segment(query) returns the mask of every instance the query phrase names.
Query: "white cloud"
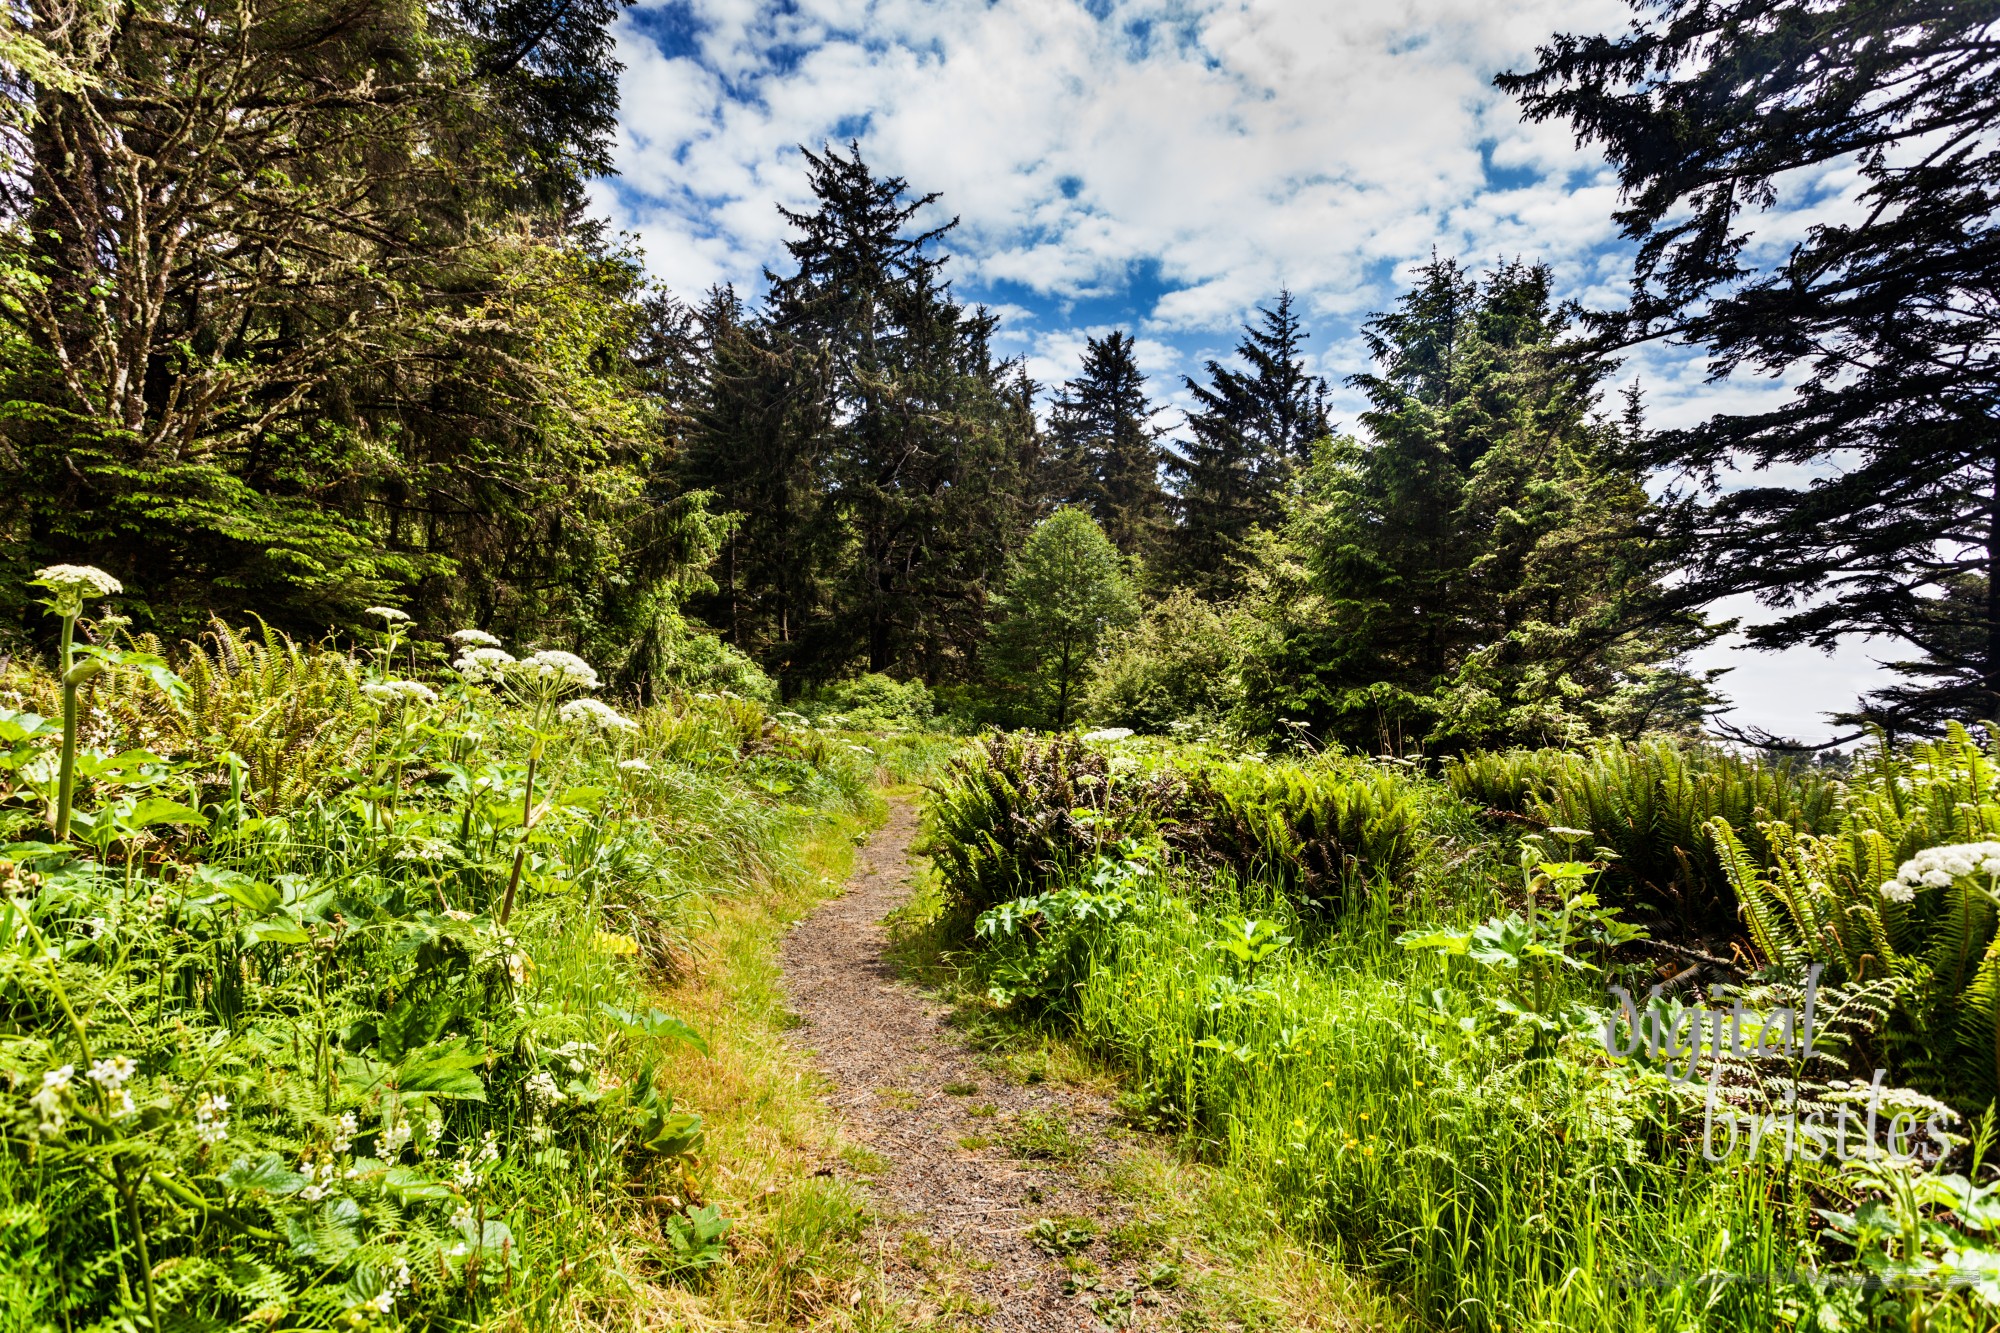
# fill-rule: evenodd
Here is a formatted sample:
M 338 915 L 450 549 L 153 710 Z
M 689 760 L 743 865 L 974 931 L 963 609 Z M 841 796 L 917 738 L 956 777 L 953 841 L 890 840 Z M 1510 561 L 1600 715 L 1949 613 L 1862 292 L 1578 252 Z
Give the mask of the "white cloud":
M 782 237 L 771 203 L 796 202 L 802 183 L 794 146 L 838 138 L 861 125 L 871 164 L 943 193 L 964 224 L 954 241 L 962 280 L 1012 282 L 1049 297 L 1086 297 L 1121 288 L 1134 262 L 1154 261 L 1173 292 L 1152 315 L 1166 328 L 1226 327 L 1285 280 L 1330 310 L 1371 307 L 1374 269 L 1421 258 L 1432 247 L 1478 255 L 1527 251 L 1578 264 L 1610 235 L 1601 185 L 1572 195 L 1566 175 L 1594 170 L 1554 128 L 1524 126 L 1488 82 L 1492 70 L 1525 61 L 1554 28 L 1616 21 L 1623 7 L 1610 0 L 1583 6 L 1552 1 L 1410 0 L 1352 7 L 1293 0 L 1186 5 L 1117 0 L 1098 18 L 1074 0 L 843 0 L 779 10 L 732 0 L 692 0 L 699 52 L 668 59 L 644 36 L 647 5 L 623 25 L 623 189 L 602 195 L 618 221 L 646 232 L 658 270 L 754 280 Z M 1488 151 L 1498 166 L 1537 173 L 1538 182 L 1482 197 Z

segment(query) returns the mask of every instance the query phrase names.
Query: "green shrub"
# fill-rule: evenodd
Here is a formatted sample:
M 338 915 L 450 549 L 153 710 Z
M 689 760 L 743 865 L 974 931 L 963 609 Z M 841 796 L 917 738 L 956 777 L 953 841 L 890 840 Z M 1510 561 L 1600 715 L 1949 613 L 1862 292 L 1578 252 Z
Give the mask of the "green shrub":
M 1772 962 L 1794 972 L 1821 963 L 1830 982 L 1883 983 L 1895 1002 L 1872 1056 L 1898 1077 L 1972 1112 L 2000 1096 L 2000 938 L 1996 938 L 1995 895 L 2000 879 L 2000 730 L 1983 746 L 1955 723 L 1944 738 L 1897 752 L 1884 742 L 1846 785 L 1837 823 L 1818 835 L 1777 819 L 1760 820 L 1748 830 L 1720 815 L 1709 826 L 1756 946 Z
M 1011 734 L 991 737 L 956 761 L 934 791 L 928 812 L 927 845 L 949 896 L 975 913 L 1009 899 L 1038 894 L 1114 846 L 1158 841 L 1174 856 L 1241 885 L 1268 884 L 1310 915 L 1332 915 L 1352 884 L 1408 873 L 1422 846 L 1411 779 L 1377 767 L 1326 760 L 1268 765 L 1220 760 L 1198 746 L 1151 755 L 1126 745 L 1113 750 L 1072 737 Z
M 802 697 L 796 704 L 799 712 L 823 725 L 856 730 L 922 729 L 934 723 L 937 709 L 930 691 L 921 680 L 898 681 L 882 673 L 868 673 L 856 678 L 821 686 Z
M 1129 728 L 1140 733 L 1165 734 L 1179 722 L 1196 731 L 1218 730 L 1237 704 L 1241 690 L 1237 675 L 1240 650 L 1223 616 L 1189 590 L 1180 590 L 1151 607 L 1140 622 L 1109 635 L 1087 686 L 1083 713 L 1099 726 Z
M 663 610 L 650 621 L 633 646 L 616 679 L 620 687 L 650 701 L 673 692 L 720 694 L 725 692 L 766 704 L 776 702 L 777 686 L 758 664 L 717 634 L 685 619 L 677 611 Z
M 1547 749 L 1476 753 L 1446 761 L 1445 780 L 1465 800 L 1543 826 L 1587 832 L 1591 846 L 1615 853 L 1599 889 L 1608 902 L 1651 909 L 1667 919 L 1672 934 L 1732 935 L 1738 928 L 1736 897 L 1707 826 L 1718 816 L 1745 830 L 1775 819 L 1804 832 L 1829 827 L 1836 817 L 1839 783 L 1824 772 L 1788 762 L 1775 763 L 1663 740 L 1632 743 L 1605 742 L 1580 750 Z M 1751 832 L 1752 854 L 1762 858 L 1767 850 L 1761 833 Z

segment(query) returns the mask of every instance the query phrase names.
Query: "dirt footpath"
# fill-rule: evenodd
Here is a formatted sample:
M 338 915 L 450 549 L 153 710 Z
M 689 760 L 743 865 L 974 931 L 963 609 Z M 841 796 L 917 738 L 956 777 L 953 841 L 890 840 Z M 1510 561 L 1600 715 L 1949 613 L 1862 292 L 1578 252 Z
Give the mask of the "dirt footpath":
M 861 853 L 846 889 L 794 929 L 782 952 L 787 991 L 803 1025 L 793 1033 L 834 1086 L 829 1101 L 843 1118 L 845 1133 L 886 1163 L 871 1180 L 882 1219 L 877 1237 L 891 1289 L 924 1315 L 1005 1333 L 1161 1327 L 1172 1312 L 1168 1278 L 1143 1255 L 1121 1255 L 1107 1236 L 1123 1219 L 1120 1208 L 1078 1178 L 1113 1158 L 1109 1108 L 1088 1094 L 1049 1085 L 1021 1085 L 1003 1077 L 947 1023 L 949 1009 L 899 978 L 886 959 L 883 917 L 909 898 L 916 869 L 909 848 L 918 828 L 915 808 L 901 801 Z

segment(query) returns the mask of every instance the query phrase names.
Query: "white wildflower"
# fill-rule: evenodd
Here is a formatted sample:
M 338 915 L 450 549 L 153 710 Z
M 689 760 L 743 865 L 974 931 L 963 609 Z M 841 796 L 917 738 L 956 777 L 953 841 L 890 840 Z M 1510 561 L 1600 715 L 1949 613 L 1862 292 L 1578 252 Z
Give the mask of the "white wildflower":
M 377 617 L 392 625 L 400 623 L 407 623 L 412 619 L 409 615 L 395 608 L 376 606 L 363 609 L 363 614 Z
M 358 1129 L 358 1125 L 355 1115 L 350 1112 L 342 1115 L 338 1120 L 332 1142 L 332 1149 L 336 1154 L 345 1153 L 350 1149 L 353 1139 Z
M 552 1076 L 544 1070 L 539 1070 L 526 1081 L 525 1091 L 530 1102 L 537 1104 L 559 1104 L 562 1100 L 562 1093 Z
M 506 671 L 518 663 L 513 655 L 498 647 L 477 647 L 466 652 L 453 663 L 453 668 L 470 683 L 478 684 L 499 682 L 503 678 Z
M 651 770 L 651 765 L 645 758 L 633 758 L 620 761 L 616 766 L 621 770 L 633 772 L 646 772 Z
M 474 628 L 466 628 L 451 633 L 448 637 L 463 648 L 489 647 L 498 648 L 502 641 L 497 637 L 485 631 Z
M 66 1065 L 45 1072 L 40 1089 L 29 1098 L 30 1105 L 36 1109 L 40 1118 L 39 1130 L 45 1136 L 52 1137 L 61 1132 L 66 1119 L 62 1099 L 69 1088 L 74 1074 L 74 1066 Z
M 430 687 L 419 682 L 408 680 L 392 680 L 365 684 L 360 687 L 363 694 L 380 702 L 396 704 L 405 703 L 431 704 L 436 702 L 438 696 Z
M 218 1093 L 208 1093 L 198 1099 L 195 1108 L 195 1126 L 197 1138 L 204 1144 L 214 1145 L 226 1140 L 229 1123 L 226 1114 L 230 1104 L 226 1096 Z
M 383 1130 L 380 1140 L 381 1149 L 385 1156 L 392 1161 L 397 1158 L 413 1136 L 414 1130 L 406 1119 L 393 1122 Z
M 591 666 L 578 656 L 561 650 L 543 650 L 532 654 L 518 663 L 516 670 L 537 679 L 586 690 L 598 688 L 600 682 L 597 674 Z
M 1083 734 L 1081 739 L 1085 741 L 1118 741 L 1126 739 L 1135 734 L 1131 728 L 1111 727 L 1099 729 Z
M 130 1090 L 121 1088 L 109 1093 L 112 1118 L 121 1118 L 135 1114 L 136 1106 Z
M 93 940 L 101 940 L 113 929 L 107 919 L 101 916 L 97 916 L 89 919 L 86 925 Z
M 601 731 L 636 730 L 637 724 L 596 699 L 580 698 L 565 704 L 558 710 L 559 717 L 565 722 L 573 724 L 583 723 Z
M 448 1225 L 455 1229 L 467 1228 L 474 1224 L 475 1218 L 472 1208 L 467 1204 L 454 1212 L 448 1220 Z
M 1948 845 L 1923 850 L 1901 865 L 1895 878 L 1882 884 L 1879 891 L 1886 901 L 1910 902 L 1919 887 L 1948 888 L 1956 879 L 1979 873 L 1991 877 L 2000 876 L 2000 841 L 1989 841 Z
M 95 1061 L 88 1072 L 87 1077 L 103 1086 L 108 1092 L 115 1092 L 136 1073 L 136 1063 L 127 1057 L 117 1056 Z
M 386 1289 L 361 1303 L 362 1308 L 370 1309 L 380 1314 L 387 1315 L 392 1311 L 395 1299 L 394 1293 Z
M 95 567 L 63 564 L 45 567 L 37 571 L 35 582 L 52 590 L 59 601 L 72 602 L 79 608 L 82 601 L 123 593 L 123 585 L 118 579 Z

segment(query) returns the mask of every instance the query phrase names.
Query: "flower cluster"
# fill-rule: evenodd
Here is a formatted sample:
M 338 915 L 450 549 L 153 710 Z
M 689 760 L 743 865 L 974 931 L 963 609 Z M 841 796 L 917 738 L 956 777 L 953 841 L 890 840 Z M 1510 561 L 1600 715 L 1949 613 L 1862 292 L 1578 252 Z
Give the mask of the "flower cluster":
M 386 1125 L 381 1134 L 379 1150 L 386 1159 L 392 1161 L 396 1160 L 413 1136 L 413 1128 L 406 1117 L 397 1119 Z
M 584 723 L 602 732 L 611 732 L 637 729 L 637 724 L 625 717 L 609 706 L 595 699 L 581 698 L 565 704 L 558 710 L 558 715 L 564 722 L 572 724 Z
M 501 1155 L 495 1131 L 487 1130 L 477 1150 L 469 1143 L 461 1145 L 460 1156 L 455 1168 L 455 1182 L 462 1191 L 471 1191 L 478 1185 L 481 1171 L 489 1165 L 498 1161 Z
M 559 1104 L 563 1099 L 562 1092 L 551 1075 L 545 1070 L 538 1070 L 524 1083 L 524 1093 L 531 1106 Z
M 395 608 L 376 606 L 364 609 L 364 614 L 374 616 L 384 620 L 385 624 L 393 625 L 401 623 L 407 623 L 412 619 L 409 615 Z
M 497 683 L 504 679 L 506 672 L 517 664 L 515 657 L 503 649 L 493 646 L 468 648 L 453 664 L 453 668 L 470 683 L 477 684 Z
M 197 1137 L 203 1144 L 214 1145 L 224 1141 L 227 1137 L 229 1122 L 226 1115 L 230 1105 L 226 1096 L 216 1093 L 203 1094 L 197 1101 L 195 1108 L 195 1129 Z
M 2000 841 L 1984 841 L 1975 843 L 1949 845 L 1924 850 L 1900 866 L 1897 875 L 1879 886 L 1883 899 L 1900 903 L 1911 902 L 1920 887 L 1946 887 L 1958 878 L 1978 873 L 1991 878 L 2000 877 Z
M 86 1076 L 102 1088 L 110 1104 L 114 1118 L 133 1114 L 136 1109 L 130 1092 L 124 1085 L 137 1071 L 136 1063 L 127 1057 L 119 1056 L 95 1061 Z
M 632 772 L 647 772 L 651 770 L 651 765 L 645 758 L 630 758 L 618 762 L 617 767 L 621 770 Z
M 29 1098 L 30 1105 L 36 1109 L 40 1117 L 39 1132 L 45 1137 L 53 1137 L 61 1133 L 66 1119 L 64 1102 L 75 1073 L 74 1065 L 66 1065 L 46 1071 L 40 1089 Z
M 320 1201 L 330 1193 L 339 1174 L 335 1164 L 331 1159 L 316 1161 L 309 1157 L 301 1162 L 299 1173 L 307 1182 L 299 1191 L 300 1200 L 311 1203 Z
M 517 671 L 540 682 L 566 687 L 593 690 L 599 687 L 599 677 L 593 668 L 577 655 L 560 650 L 543 650 L 532 654 L 518 663 Z
M 34 583 L 51 590 L 50 608 L 60 617 L 74 617 L 80 615 L 85 601 L 91 598 L 106 597 L 123 592 L 123 585 L 116 578 L 95 567 L 58 564 L 39 569 Z
M 453 632 L 447 637 L 463 649 L 482 647 L 499 648 L 502 641 L 496 636 L 485 631 L 474 628 L 465 628 Z
M 430 687 L 419 682 L 399 679 L 365 684 L 360 687 L 362 694 L 383 703 L 398 704 L 402 703 L 431 704 L 436 702 L 438 696 Z
M 349 1151 L 354 1137 L 358 1130 L 357 1119 L 353 1113 L 349 1112 L 341 1115 L 337 1123 L 332 1142 L 332 1150 L 337 1154 L 343 1154 Z

